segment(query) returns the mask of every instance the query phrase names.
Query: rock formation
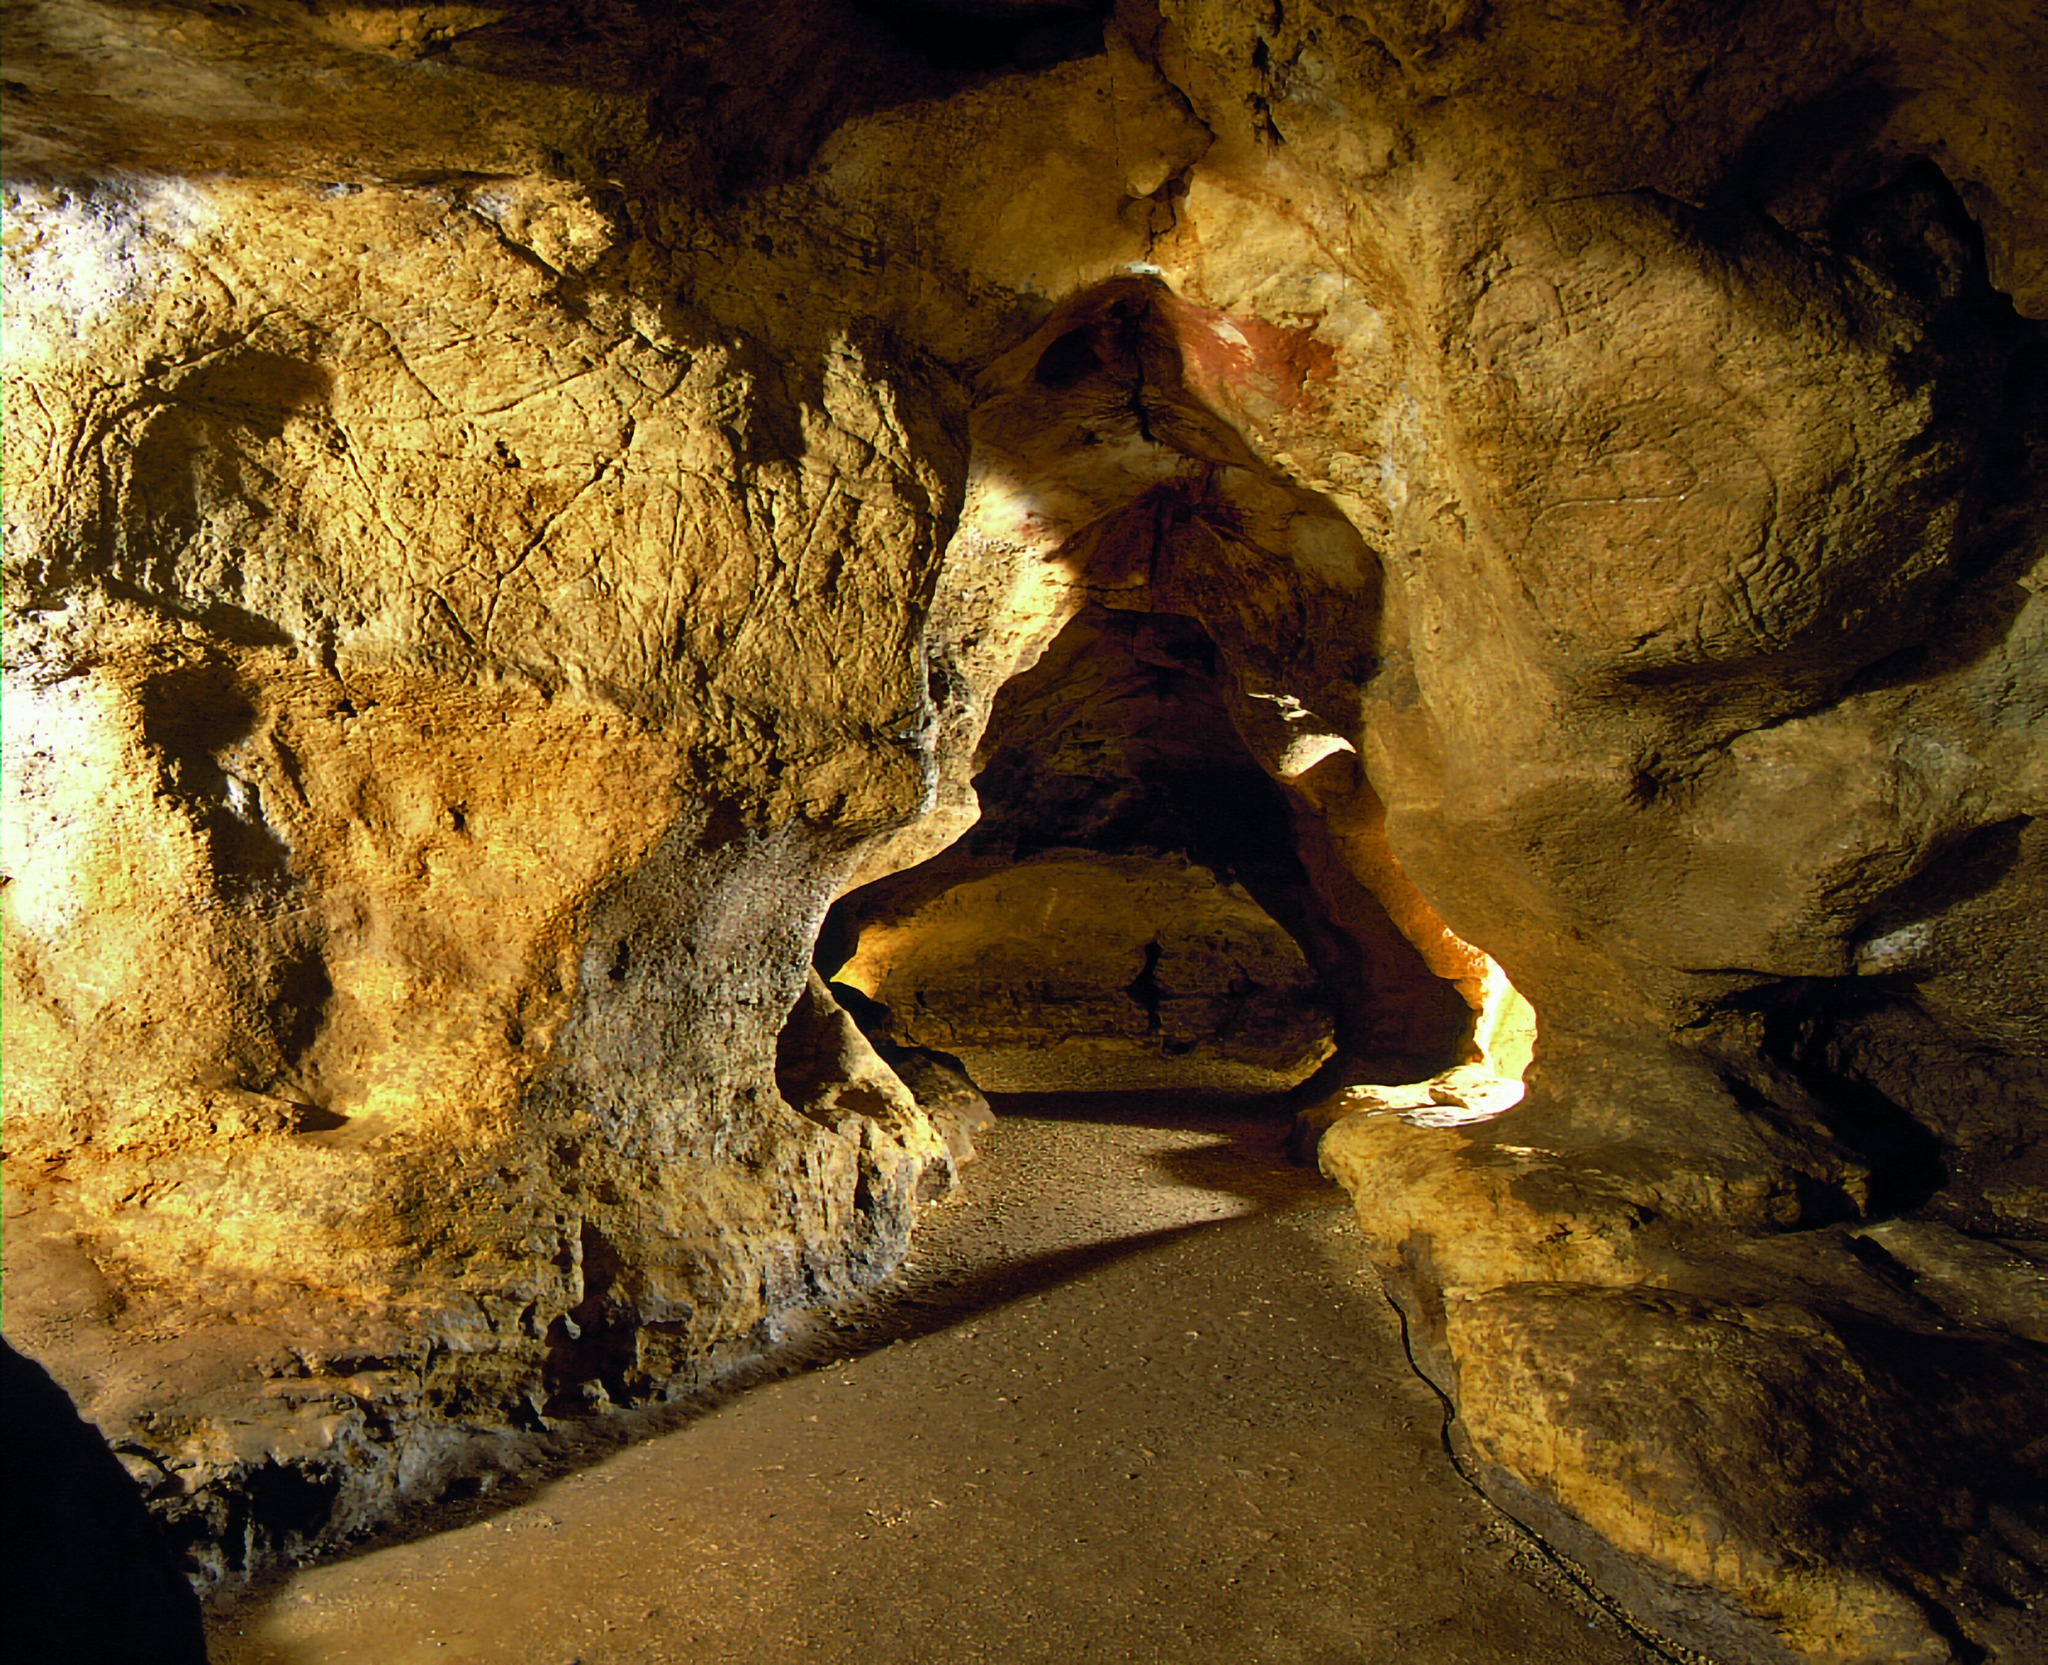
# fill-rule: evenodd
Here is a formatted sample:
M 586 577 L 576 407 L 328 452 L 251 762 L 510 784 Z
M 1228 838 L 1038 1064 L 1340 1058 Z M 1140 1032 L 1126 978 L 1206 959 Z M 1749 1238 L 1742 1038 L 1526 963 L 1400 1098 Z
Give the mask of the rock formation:
M 1473 1477 L 1652 1630 L 1722 1660 L 2025 1660 L 2043 1644 L 2048 1052 L 2048 680 L 2041 562 L 2048 38 L 2024 3 L 1317 0 L 915 0 L 324 6 L 302 0 L 8 0 L 6 108 L 6 1103 L 9 1329 L 79 1400 L 215 1580 L 327 1543 L 439 1484 L 481 1430 L 563 1418 L 699 1382 L 791 1312 L 885 1276 L 957 1151 L 811 976 L 820 931 L 957 862 L 1031 863 L 1102 834 L 1115 862 L 1191 863 L 1285 928 L 1330 1012 L 1320 1161 L 1349 1188 Z M 1266 864 L 1164 837 L 1157 756 L 1070 794 L 1018 789 L 976 850 L 976 791 L 1082 779 L 1057 750 L 1069 622 L 1204 654 L 1185 750 L 1272 785 Z
M 858 959 L 840 973 L 890 1011 L 893 1037 L 960 1056 L 976 1082 L 995 1092 L 1187 1087 L 1287 1088 L 1308 1078 L 1332 1051 L 1311 971 L 1295 944 L 1243 891 L 1183 862 L 1046 858 L 964 878 L 920 908 L 865 927 Z

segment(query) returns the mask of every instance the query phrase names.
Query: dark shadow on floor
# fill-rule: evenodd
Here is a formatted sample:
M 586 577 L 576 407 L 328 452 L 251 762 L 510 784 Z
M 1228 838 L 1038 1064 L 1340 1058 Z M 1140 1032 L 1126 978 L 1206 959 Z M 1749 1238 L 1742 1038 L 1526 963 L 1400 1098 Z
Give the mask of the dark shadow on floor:
M 1287 1094 L 1154 1091 L 988 1095 L 998 1119 L 1211 1133 L 1226 1141 L 1197 1147 L 1163 1146 L 1151 1154 L 1154 1165 L 1181 1186 L 1238 1196 L 1258 1208 L 1289 1205 L 1326 1193 L 1329 1184 L 1288 1156 L 1287 1145 L 1293 1126 L 1294 1105 Z
M 1287 1093 L 1269 1093 L 1152 1090 L 1048 1093 L 989 1093 L 988 1102 L 999 1118 L 1056 1121 L 1181 1130 L 1211 1130 L 1232 1135 L 1253 1156 L 1264 1149 L 1269 1124 L 1275 1150 L 1284 1139 L 1294 1108 Z

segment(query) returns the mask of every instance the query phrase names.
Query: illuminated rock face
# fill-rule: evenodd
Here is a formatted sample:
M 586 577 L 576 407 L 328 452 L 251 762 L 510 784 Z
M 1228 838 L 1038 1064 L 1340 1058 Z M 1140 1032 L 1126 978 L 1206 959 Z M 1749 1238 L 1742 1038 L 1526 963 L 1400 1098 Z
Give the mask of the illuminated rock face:
M 890 1008 L 893 1041 L 957 1054 L 980 1087 L 996 1092 L 1162 1088 L 1285 1089 L 1307 1079 L 1331 1052 L 1328 1017 L 1317 998 L 1315 976 L 1295 944 L 1244 890 L 1187 863 L 1161 859 L 1048 857 L 965 876 L 921 907 L 866 926 L 859 955 L 839 976 Z
M 2048 1213 L 2041 488 L 2043 40 L 2028 7 L 1371 5 L 879 8 L 533 5 L 328 12 L 42 3 L 10 15 L 7 110 L 7 1102 L 10 1322 L 209 1541 L 214 1571 L 340 1533 L 433 1478 L 466 1427 L 561 1416 L 691 1379 L 791 1310 L 884 1275 L 952 1158 L 929 1118 L 870 1076 L 776 1091 L 776 1049 L 830 905 L 940 855 L 969 828 L 997 705 L 1082 614 L 1190 621 L 1232 746 L 1283 793 L 1310 962 L 1340 1050 L 1321 1161 L 1349 1187 L 1480 1479 L 1658 1629 L 1731 1658 L 1918 1659 L 2039 1654 L 2040 1272 Z M 1526 1100 L 1490 1121 L 1428 1116 L 1527 1051 L 1527 997 L 1542 1019 Z M 287 1464 L 322 1505 L 250 1522 L 233 1502 L 267 1463 Z

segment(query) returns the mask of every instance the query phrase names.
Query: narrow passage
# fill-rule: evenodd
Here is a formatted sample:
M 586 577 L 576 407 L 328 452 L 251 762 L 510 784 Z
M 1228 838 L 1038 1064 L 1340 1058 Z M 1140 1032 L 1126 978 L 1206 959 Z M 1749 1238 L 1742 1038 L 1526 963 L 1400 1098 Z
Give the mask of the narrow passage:
M 1459 1479 L 1442 1450 L 1440 1403 L 1406 1364 L 1397 1320 L 1370 1273 L 1341 1192 L 1281 1159 L 1285 1122 L 1244 1101 L 1095 1095 L 1005 1100 L 956 1201 L 928 1214 L 907 1272 L 887 1296 L 819 1331 L 808 1364 L 697 1417 L 442 1530 L 296 1575 L 213 1623 L 215 1665 L 775 1665 L 778 1661 L 1273 1662 L 1277 1665 L 1651 1665 L 1654 1656 L 1577 1594 Z

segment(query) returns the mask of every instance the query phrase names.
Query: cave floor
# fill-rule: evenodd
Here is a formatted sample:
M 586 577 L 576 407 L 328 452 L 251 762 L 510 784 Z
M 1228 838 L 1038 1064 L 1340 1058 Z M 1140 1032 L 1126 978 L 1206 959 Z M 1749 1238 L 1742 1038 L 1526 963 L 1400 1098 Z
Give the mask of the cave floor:
M 413 1527 L 419 1535 L 291 1576 L 212 1621 L 215 1665 L 634 1665 L 726 1661 L 1250 1661 L 1428 1665 L 1644 1665 L 1658 1657 L 1585 1599 L 1459 1478 L 1442 1449 L 1440 1401 L 1407 1365 L 1397 1319 L 1370 1272 L 1340 1191 L 1282 1160 L 1285 1121 L 1247 1102 L 1098 1095 L 1008 1100 L 952 1203 L 928 1213 L 906 1273 L 889 1293 L 817 1330 L 807 1363 L 585 1466 Z

